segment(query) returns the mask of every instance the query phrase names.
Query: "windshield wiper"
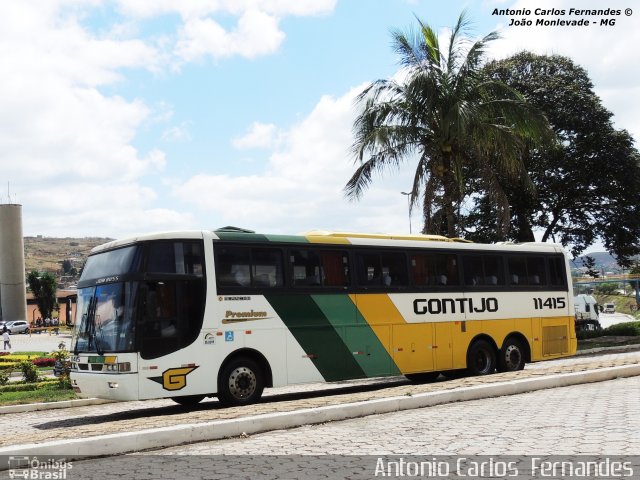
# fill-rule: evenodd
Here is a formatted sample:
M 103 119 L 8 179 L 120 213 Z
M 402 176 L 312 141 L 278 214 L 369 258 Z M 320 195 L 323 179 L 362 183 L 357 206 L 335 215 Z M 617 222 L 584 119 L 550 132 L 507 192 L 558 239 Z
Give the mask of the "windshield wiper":
M 83 324 L 80 325 L 84 327 L 83 332 L 78 331 L 78 337 L 76 340 L 74 347 L 74 355 L 78 355 L 79 351 L 79 341 L 78 341 L 81 337 L 81 335 L 85 337 L 87 341 L 87 350 L 89 347 L 90 343 L 93 336 L 90 332 L 92 328 L 93 324 L 93 320 L 95 309 L 97 303 L 97 299 L 93 296 L 89 301 L 89 305 L 86 313 L 83 319 Z
M 95 336 L 94 340 L 95 346 L 97 352 L 100 356 L 104 355 L 105 351 L 104 349 L 101 349 L 99 345 L 103 342 L 104 337 L 101 324 L 94 317 L 94 330 Z

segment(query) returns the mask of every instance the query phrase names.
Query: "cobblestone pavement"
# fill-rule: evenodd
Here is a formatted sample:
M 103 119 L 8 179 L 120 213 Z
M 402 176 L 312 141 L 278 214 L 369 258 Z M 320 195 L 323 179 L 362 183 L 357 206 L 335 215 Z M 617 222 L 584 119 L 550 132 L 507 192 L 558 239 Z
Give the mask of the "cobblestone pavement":
M 292 400 L 287 394 L 328 388 L 326 384 L 272 389 L 261 404 L 244 407 L 220 409 L 216 400 L 205 402 L 196 410 L 186 411 L 169 400 L 115 403 L 102 405 L 4 415 L 0 416 L 0 444 L 4 446 L 133 431 L 166 426 L 197 423 L 267 413 L 280 412 L 395 396 L 412 395 L 424 392 L 439 391 L 468 386 L 555 374 L 589 370 L 614 366 L 640 363 L 640 351 L 584 357 L 575 357 L 530 365 L 522 372 L 501 373 L 485 377 L 470 377 L 425 384 L 411 384 L 405 381 L 392 380 L 390 384 L 375 390 L 335 394 L 321 393 L 308 393 L 301 398 Z M 506 438 L 517 438 L 519 428 L 510 427 L 505 430 Z M 596 384 L 592 387 L 597 391 L 607 392 L 606 384 Z M 501 401 L 508 405 L 513 397 L 505 397 Z M 565 417 L 556 417 L 555 424 L 565 421 Z M 545 392 L 541 392 L 541 399 L 545 398 Z M 352 381 L 349 385 L 358 384 Z
M 603 382 L 551 389 L 516 395 L 463 402 L 410 410 L 259 434 L 242 438 L 215 441 L 157 450 L 153 454 L 222 455 L 477 455 L 640 455 L 640 377 L 632 377 Z

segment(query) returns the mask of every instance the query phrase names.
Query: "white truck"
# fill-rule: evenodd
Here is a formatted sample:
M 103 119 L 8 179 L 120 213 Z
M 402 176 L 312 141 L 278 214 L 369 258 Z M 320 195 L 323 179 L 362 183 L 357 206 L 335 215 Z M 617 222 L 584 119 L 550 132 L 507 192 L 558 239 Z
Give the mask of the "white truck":
M 601 326 L 599 322 L 599 306 L 596 300 L 593 296 L 585 294 L 578 294 L 574 299 L 576 322 L 576 331 L 589 330 L 600 330 Z

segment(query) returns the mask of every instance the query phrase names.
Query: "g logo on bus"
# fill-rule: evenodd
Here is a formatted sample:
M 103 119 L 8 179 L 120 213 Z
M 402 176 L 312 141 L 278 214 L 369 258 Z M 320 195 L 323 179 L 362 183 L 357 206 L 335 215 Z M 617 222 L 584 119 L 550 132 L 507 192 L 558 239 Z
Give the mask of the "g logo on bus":
M 190 367 L 172 368 L 163 372 L 162 376 L 158 377 L 149 377 L 149 379 L 161 384 L 165 390 L 172 391 L 180 390 L 187 385 L 186 376 L 198 367 Z

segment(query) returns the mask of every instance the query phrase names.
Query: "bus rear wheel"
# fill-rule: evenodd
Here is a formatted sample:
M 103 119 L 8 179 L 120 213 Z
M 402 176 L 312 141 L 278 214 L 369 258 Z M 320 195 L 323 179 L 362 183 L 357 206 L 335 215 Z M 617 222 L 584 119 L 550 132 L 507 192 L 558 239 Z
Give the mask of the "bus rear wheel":
M 255 361 L 249 358 L 240 357 L 229 362 L 223 369 L 220 374 L 218 382 L 218 398 L 221 403 L 226 406 L 233 406 L 246 405 L 257 402 L 261 397 L 264 387 L 264 376 L 260 367 Z
M 485 340 L 480 339 L 475 341 L 470 347 L 467 354 L 467 366 L 469 374 L 476 376 L 492 374 L 496 367 L 496 356 L 493 346 Z
M 498 363 L 498 371 L 502 372 L 517 371 L 522 370 L 525 365 L 525 350 L 522 344 L 518 339 L 512 338 L 508 338 L 499 352 Z

